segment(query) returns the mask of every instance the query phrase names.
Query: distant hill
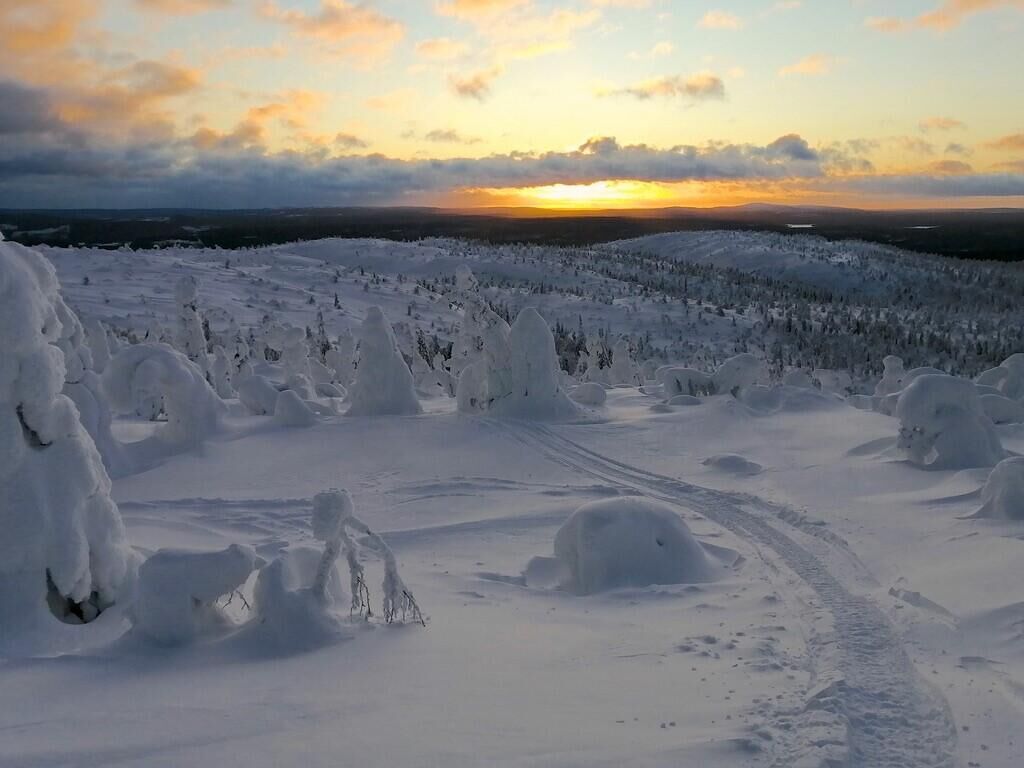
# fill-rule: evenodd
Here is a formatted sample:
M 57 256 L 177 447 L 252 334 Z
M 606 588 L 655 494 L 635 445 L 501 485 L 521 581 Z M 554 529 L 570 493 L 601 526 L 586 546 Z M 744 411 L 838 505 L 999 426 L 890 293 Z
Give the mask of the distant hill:
M 674 231 L 749 229 L 785 233 L 813 233 L 829 239 L 858 239 L 961 258 L 1024 261 L 1024 209 L 874 211 L 817 206 L 796 207 L 770 204 L 751 204 L 735 207 L 589 211 L 561 211 L 532 208 L 489 208 L 466 210 L 427 208 L 324 208 L 241 210 L 153 209 L 143 210 L 0 210 L 0 228 L 6 237 L 27 244 L 152 247 L 166 245 L 216 246 L 230 248 L 332 237 L 374 237 L 405 241 L 438 236 L 469 238 L 493 243 L 530 242 L 556 245 L 585 245 Z

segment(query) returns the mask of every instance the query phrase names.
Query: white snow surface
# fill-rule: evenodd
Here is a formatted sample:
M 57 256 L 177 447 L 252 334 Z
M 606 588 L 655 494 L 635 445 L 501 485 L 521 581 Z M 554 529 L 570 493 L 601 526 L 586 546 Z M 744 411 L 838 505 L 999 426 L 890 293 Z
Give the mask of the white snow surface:
M 898 418 L 852 407 L 831 392 L 873 394 L 889 349 L 871 348 L 872 379 L 800 361 L 822 387 L 754 383 L 739 396 L 702 393 L 693 407 L 651 407 L 672 396 L 657 385 L 608 388 L 605 405 L 583 419 L 541 422 L 467 415 L 450 396 L 422 397 L 423 415 L 349 418 L 327 412 L 305 430 L 282 427 L 271 416 L 284 375 L 281 364 L 254 364 L 274 397 L 259 416 L 234 400 L 202 443 L 114 478 L 112 489 L 131 544 L 142 557 L 161 549 L 218 554 L 237 544 L 267 563 L 229 595 L 210 602 L 219 619 L 173 647 L 132 640 L 129 623 L 114 608 L 78 627 L 60 659 L 0 660 L 0 765 L 23 766 L 435 766 L 758 766 L 1015 767 L 1023 763 L 1024 609 L 1013 574 L 1024 572 L 1020 520 L 974 516 L 998 458 L 969 469 L 914 466 L 898 448 Z M 727 359 L 748 350 L 767 360 L 774 336 L 751 307 L 715 309 L 630 290 L 626 282 L 589 271 L 590 253 L 441 242 L 328 241 L 236 251 L 45 249 L 63 279 L 68 302 L 85 320 L 101 319 L 118 345 L 176 317 L 173 287 L 185 272 L 198 276 L 198 308 L 216 332 L 259 326 L 264 313 L 280 324 L 315 327 L 316 311 L 339 293 L 341 308 L 325 311 L 329 334 L 356 332 L 372 306 L 445 341 L 457 340 L 461 312 L 446 299 L 457 265 L 471 264 L 483 294 L 511 317 L 532 304 L 548 324 L 650 338 L 667 354 L 656 362 L 711 375 Z M 712 564 L 715 580 L 614 587 L 586 595 L 534 583 L 521 572 L 532 556 L 546 552 L 575 511 L 594 501 L 616 505 L 641 499 L 667 506 L 687 527 Z M 361 520 L 386 542 L 427 616 L 427 624 L 347 621 L 348 594 L 332 571 L 329 612 L 309 592 L 324 546 L 313 527 L 314 498 L 329 487 L 348 488 Z M 765 253 L 817 285 L 873 291 L 905 256 L 890 249 L 875 263 L 872 248 L 739 233 L 684 233 L 673 247 L 754 270 Z M 1024 428 L 987 422 L 976 383 L 954 401 L 989 444 L 989 428 L 1006 454 L 1024 454 Z M 165 425 L 128 415 L 113 420 L 112 435 L 129 448 L 152 438 Z M 894 274 L 900 285 L 932 286 L 942 272 L 907 254 L 908 271 Z M 763 467 L 759 473 L 734 473 L 702 462 L 726 454 Z M 905 413 L 914 425 L 933 426 L 939 397 Z M 909 354 L 899 349 L 909 372 L 942 362 Z M 379 554 L 365 546 L 366 573 L 380 573 Z M 46 385 L 51 403 L 65 384 L 63 371 Z M 542 277 L 560 290 L 531 291 L 523 286 Z M 367 579 L 376 606 L 381 598 L 380 579 Z M 921 329 L 950 320 L 939 310 Z M 965 374 L 995 367 L 1009 351 Z M 0 578 L 11 584 L 6 550 Z M 351 355 L 330 363 L 346 369 Z

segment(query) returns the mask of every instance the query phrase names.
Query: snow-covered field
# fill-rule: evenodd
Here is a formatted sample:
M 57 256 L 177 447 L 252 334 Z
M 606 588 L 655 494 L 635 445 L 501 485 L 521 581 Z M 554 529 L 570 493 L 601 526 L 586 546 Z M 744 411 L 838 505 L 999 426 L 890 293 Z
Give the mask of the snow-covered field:
M 435 241 L 416 243 L 328 240 L 245 251 L 38 249 L 56 267 L 64 299 L 85 326 L 84 338 L 56 297 L 33 285 L 23 248 L 0 243 L 0 340 L 10 347 L 0 368 L 0 557 L 0 766 L 893 766 L 1016 766 L 1024 764 L 1024 604 L 1016 578 L 1024 566 L 1024 431 L 1024 370 L 1011 353 L 1023 351 L 1020 267 L 962 263 L 861 244 L 746 233 L 688 233 L 577 250 Z M 107 490 L 89 439 L 45 420 L 62 382 L 97 442 L 123 526 L 95 521 Z M 347 557 L 358 550 L 373 616 L 350 615 Z M 42 371 L 46 345 L 60 347 L 66 373 L 53 385 Z M 83 392 L 120 412 L 107 427 L 87 417 Z M 83 447 L 81 480 L 61 470 L 63 444 Z M 110 361 L 97 354 L 97 319 L 110 329 Z M 60 504 L 88 485 L 89 503 L 68 513 Z M 395 597 L 395 622 L 384 621 L 381 600 Z M 87 345 L 93 370 L 72 372 Z M 76 523 L 85 542 L 69 554 Z

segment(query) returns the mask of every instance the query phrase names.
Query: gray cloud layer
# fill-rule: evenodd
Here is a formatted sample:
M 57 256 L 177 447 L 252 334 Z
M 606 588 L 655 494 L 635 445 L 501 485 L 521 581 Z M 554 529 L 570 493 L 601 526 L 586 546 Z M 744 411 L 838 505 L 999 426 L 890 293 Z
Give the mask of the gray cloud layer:
M 475 158 L 401 160 L 375 154 L 332 157 L 325 153 L 267 152 L 257 147 L 212 147 L 205 150 L 187 141 L 105 144 L 58 120 L 41 92 L 0 81 L 0 191 L 0 207 L 269 207 L 403 203 L 413 195 L 476 188 L 541 186 L 554 183 L 577 184 L 613 179 L 664 182 L 701 181 L 807 181 L 875 193 L 929 196 L 1024 196 L 1024 174 L 940 176 L 868 176 L 841 180 L 829 178 L 830 169 L 855 167 L 856 160 L 834 148 L 818 152 L 796 133 L 783 136 L 764 146 L 717 143 L 702 147 L 683 145 L 665 149 L 642 145 L 621 145 L 612 137 L 594 137 L 572 152 L 512 153 Z

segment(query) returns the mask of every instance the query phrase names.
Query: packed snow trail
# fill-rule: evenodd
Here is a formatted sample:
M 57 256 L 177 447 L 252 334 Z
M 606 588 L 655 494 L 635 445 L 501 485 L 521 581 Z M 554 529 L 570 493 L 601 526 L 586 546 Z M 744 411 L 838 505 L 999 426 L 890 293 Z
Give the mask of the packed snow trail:
M 630 466 L 598 454 L 538 424 L 508 423 L 503 426 L 526 445 L 583 474 L 634 489 L 654 498 L 686 506 L 735 534 L 772 553 L 813 591 L 822 607 L 831 614 L 835 633 L 809 638 L 817 683 L 802 713 L 794 713 L 785 754 L 775 755 L 775 765 L 846 765 L 855 768 L 954 768 L 958 765 L 956 728 L 947 703 L 916 671 L 895 629 L 871 599 L 851 594 L 830 571 L 824 562 L 762 517 L 742 507 L 758 504 L 754 498 L 706 488 Z M 813 753 L 821 754 L 820 714 L 835 717 L 844 729 L 847 754 L 836 760 L 804 762 Z M 802 719 L 807 733 L 800 733 Z

